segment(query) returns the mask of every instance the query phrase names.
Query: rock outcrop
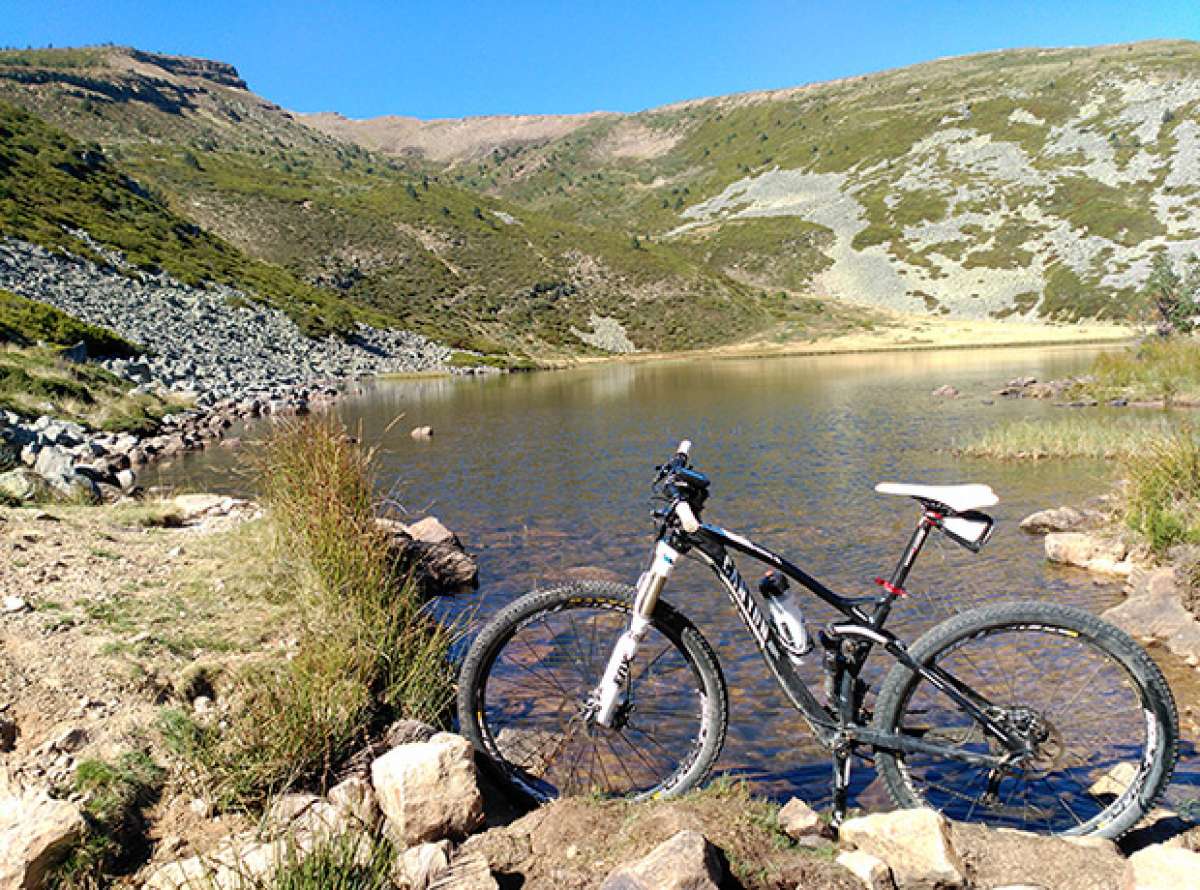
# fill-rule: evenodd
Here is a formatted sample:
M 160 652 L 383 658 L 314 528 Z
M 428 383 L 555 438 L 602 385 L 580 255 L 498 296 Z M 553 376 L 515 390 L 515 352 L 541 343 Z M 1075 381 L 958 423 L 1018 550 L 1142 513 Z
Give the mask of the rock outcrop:
M 1104 612 L 1101 616 L 1137 638 L 1161 640 L 1172 652 L 1183 658 L 1200 659 L 1200 621 L 1184 607 L 1175 570 L 1171 566 L 1150 570 L 1140 570 L 1131 575 L 1128 598 L 1124 602 Z

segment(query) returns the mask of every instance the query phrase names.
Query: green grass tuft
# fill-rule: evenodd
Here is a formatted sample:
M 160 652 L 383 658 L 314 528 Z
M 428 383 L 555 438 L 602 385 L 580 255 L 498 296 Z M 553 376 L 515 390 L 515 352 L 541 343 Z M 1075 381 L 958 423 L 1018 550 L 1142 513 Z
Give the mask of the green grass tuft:
M 1108 414 L 1101 416 L 1090 412 L 1055 419 L 1011 420 L 989 428 L 959 446 L 958 453 L 968 456 L 998 459 L 1035 459 L 1087 458 L 1104 459 L 1133 456 L 1171 436 L 1175 427 L 1169 419 L 1150 420 L 1134 416 L 1115 418 Z
M 170 747 L 198 767 L 221 807 L 255 808 L 296 783 L 321 785 L 339 764 L 386 722 L 401 715 L 440 723 L 454 692 L 448 652 L 455 630 L 430 618 L 413 583 L 399 574 L 388 534 L 376 524 L 370 454 L 350 444 L 344 430 L 331 421 L 309 419 L 281 426 L 264 446 L 260 460 L 260 482 L 278 540 L 277 559 L 291 564 L 289 596 L 294 598 L 303 628 L 298 652 L 291 659 L 260 663 L 233 677 L 231 698 L 240 704 L 223 732 L 195 722 L 179 711 L 166 712 L 159 725 Z
M 40 341 L 51 345 L 71 346 L 83 341 L 90 357 L 131 357 L 140 354 L 142 350 L 109 330 L 87 324 L 52 306 L 0 289 L 0 342 L 14 343 L 19 346 L 34 346 Z
M 133 751 L 124 754 L 113 763 L 91 758 L 76 765 L 73 791 L 84 795 L 85 803 L 83 809 L 87 827 L 84 839 L 55 870 L 49 882 L 50 890 L 90 890 L 110 886 L 113 877 L 132 873 L 144 860 L 149 851 L 145 835 L 145 811 L 157 801 L 166 774 L 145 752 Z
M 1188 426 L 1169 438 L 1151 444 L 1140 453 L 1130 456 L 1124 464 L 1129 480 L 1125 508 L 1125 517 L 1129 527 L 1140 534 L 1156 554 L 1163 555 L 1174 545 L 1200 543 L 1200 439 L 1194 429 Z

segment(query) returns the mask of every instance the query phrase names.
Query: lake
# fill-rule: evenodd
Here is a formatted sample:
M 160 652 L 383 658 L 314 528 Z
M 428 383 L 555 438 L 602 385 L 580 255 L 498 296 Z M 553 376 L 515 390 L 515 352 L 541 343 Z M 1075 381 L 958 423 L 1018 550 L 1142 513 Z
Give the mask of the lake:
M 633 583 L 642 569 L 654 537 L 649 494 L 654 469 L 683 437 L 694 441 L 693 463 L 713 480 L 705 519 L 745 534 L 789 557 L 841 593 L 874 593 L 873 578 L 891 570 L 919 514 L 913 501 L 874 493 L 876 482 L 988 483 L 999 493 L 996 533 L 979 556 L 935 535 L 909 580 L 914 596 L 898 605 L 892 627 L 916 633 L 957 608 L 1003 599 L 1038 598 L 1077 604 L 1098 612 L 1121 600 L 1120 584 L 1046 563 L 1041 540 L 1022 533 L 1017 523 L 1033 510 L 1091 499 L 1107 491 L 1110 467 L 1093 461 L 1008 463 L 958 457 L 953 446 L 1004 417 L 1056 417 L 1069 410 L 1039 401 L 1001 399 L 990 394 L 1013 376 L 1052 378 L 1085 371 L 1097 349 L 1061 347 L 754 359 L 704 359 L 603 365 L 562 372 L 374 382 L 337 404 L 336 410 L 365 443 L 378 446 L 381 487 L 397 509 L 414 519 L 432 512 L 457 533 L 480 560 L 479 593 L 454 599 L 446 608 L 476 624 L 528 589 L 554 583 L 575 567 L 601 568 Z M 827 793 L 828 765 L 773 682 L 721 589 L 705 568 L 685 561 L 664 595 L 697 623 L 720 655 L 731 691 L 731 727 L 720 768 L 752 778 L 758 792 L 781 797 L 794 793 L 819 804 Z M 157 471 L 163 481 L 234 492 L 248 489 L 235 452 L 217 447 Z M 833 615 L 815 602 L 805 615 L 814 629 Z M 963 392 L 959 399 L 934 398 L 930 391 L 949 382 Z M 870 803 L 869 770 L 861 769 L 854 788 Z M 424 424 L 435 428 L 431 440 L 413 440 L 408 431 Z M 812 655 L 807 672 L 816 679 L 820 658 Z

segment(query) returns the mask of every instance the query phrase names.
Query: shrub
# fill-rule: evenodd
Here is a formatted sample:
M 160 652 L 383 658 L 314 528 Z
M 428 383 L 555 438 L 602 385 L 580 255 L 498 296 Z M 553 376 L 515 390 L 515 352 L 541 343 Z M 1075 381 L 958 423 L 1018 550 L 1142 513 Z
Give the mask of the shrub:
M 87 324 L 52 306 L 22 297 L 0 288 L 0 340 L 14 343 L 21 346 L 30 346 L 39 341 L 61 346 L 72 345 L 81 341 L 86 344 L 90 355 L 112 357 L 130 357 L 138 354 L 141 350 L 109 330 Z
M 1166 253 L 1159 253 L 1153 258 L 1151 273 L 1147 281 L 1147 289 L 1158 315 L 1158 331 L 1160 335 L 1167 336 L 1173 333 L 1189 333 L 1195 329 L 1197 317 L 1200 313 L 1200 259 L 1194 253 L 1185 260 L 1183 274 L 1177 272 Z
M 1200 543 L 1200 443 L 1193 428 L 1184 428 L 1169 437 L 1148 445 L 1142 452 L 1127 459 L 1125 465 L 1129 480 L 1125 506 L 1126 520 L 1130 527 L 1141 535 L 1156 554 L 1162 555 L 1176 543 Z
M 278 557 L 292 564 L 291 580 L 302 627 L 299 651 L 289 660 L 270 662 L 247 669 L 234 679 L 232 699 L 240 705 L 227 730 L 220 734 L 177 713 L 164 715 L 163 732 L 172 746 L 207 774 L 221 806 L 254 807 L 296 783 L 323 785 L 337 766 L 387 721 L 401 715 L 439 722 L 454 694 L 448 653 L 454 630 L 429 616 L 413 583 L 399 574 L 389 535 L 376 524 L 370 453 L 351 444 L 343 429 L 333 421 L 308 419 L 281 425 L 266 443 L 257 462 L 262 494 L 278 536 Z

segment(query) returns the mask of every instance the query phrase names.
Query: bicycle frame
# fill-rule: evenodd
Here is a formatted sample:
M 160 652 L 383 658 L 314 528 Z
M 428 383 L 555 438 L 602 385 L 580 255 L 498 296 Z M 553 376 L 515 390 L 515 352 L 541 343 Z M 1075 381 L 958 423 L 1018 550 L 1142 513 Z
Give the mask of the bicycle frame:
M 656 559 L 640 584 L 630 631 L 618 642 L 601 687 L 615 693 L 649 621 L 677 553 L 695 551 L 721 581 L 777 682 L 824 746 L 844 754 L 859 744 L 892 751 L 930 754 L 997 769 L 1007 765 L 1007 756 L 973 752 L 903 734 L 875 730 L 859 722 L 858 673 L 873 647 L 877 645 L 951 699 L 1012 754 L 1023 753 L 1027 745 L 987 713 L 991 703 L 938 666 L 925 666 L 912 659 L 904 643 L 883 626 L 896 598 L 906 595 L 902 585 L 932 529 L 939 526 L 943 517 L 927 505 L 890 580 L 876 579 L 885 592 L 881 597 L 850 598 L 839 595 L 786 558 L 746 538 L 712 524 L 698 523 L 692 532 L 674 528 L 664 520 L 656 545 Z M 840 612 L 845 618 L 831 622 L 820 636 L 835 675 L 836 712 L 823 707 L 797 673 L 767 615 L 762 595 L 749 588 L 728 551 L 744 554 L 779 571 Z M 874 606 L 869 612 L 861 607 L 868 602 Z

